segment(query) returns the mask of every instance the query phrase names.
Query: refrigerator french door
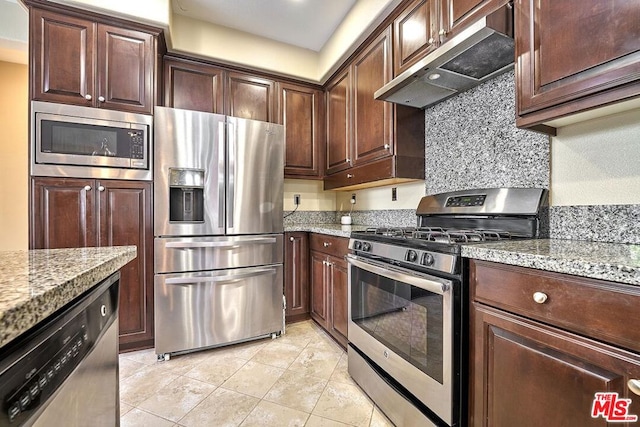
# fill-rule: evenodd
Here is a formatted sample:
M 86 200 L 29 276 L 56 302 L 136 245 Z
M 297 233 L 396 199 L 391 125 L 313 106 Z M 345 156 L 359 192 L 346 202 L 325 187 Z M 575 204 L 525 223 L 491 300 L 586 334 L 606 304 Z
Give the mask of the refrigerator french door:
M 155 343 L 158 359 L 166 359 L 168 355 L 228 344 L 280 333 L 284 329 L 282 260 L 283 242 L 284 131 L 281 125 L 200 112 L 162 107 L 156 107 L 154 114 L 155 136 L 154 191 L 155 277 L 154 311 L 156 331 Z

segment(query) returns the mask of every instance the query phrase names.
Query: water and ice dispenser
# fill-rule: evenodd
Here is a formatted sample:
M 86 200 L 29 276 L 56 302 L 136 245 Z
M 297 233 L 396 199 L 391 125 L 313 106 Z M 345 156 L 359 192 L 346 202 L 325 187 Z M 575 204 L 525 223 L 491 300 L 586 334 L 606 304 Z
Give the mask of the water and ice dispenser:
M 197 169 L 169 168 L 169 182 L 170 222 L 204 222 L 204 170 Z

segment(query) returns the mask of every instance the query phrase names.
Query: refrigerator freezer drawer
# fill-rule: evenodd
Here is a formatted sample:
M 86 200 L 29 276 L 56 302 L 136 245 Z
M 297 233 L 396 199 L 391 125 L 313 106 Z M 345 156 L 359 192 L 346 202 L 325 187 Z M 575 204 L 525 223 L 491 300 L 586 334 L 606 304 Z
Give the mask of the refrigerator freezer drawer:
M 155 238 L 154 246 L 155 252 L 155 273 L 170 273 L 225 269 L 274 264 L 279 264 L 283 262 L 283 234 L 272 234 L 271 235 L 199 237 Z
M 282 264 L 267 266 L 182 274 L 155 274 L 155 350 L 158 355 L 170 353 L 191 351 L 251 339 L 281 331 L 283 326 L 283 269 Z

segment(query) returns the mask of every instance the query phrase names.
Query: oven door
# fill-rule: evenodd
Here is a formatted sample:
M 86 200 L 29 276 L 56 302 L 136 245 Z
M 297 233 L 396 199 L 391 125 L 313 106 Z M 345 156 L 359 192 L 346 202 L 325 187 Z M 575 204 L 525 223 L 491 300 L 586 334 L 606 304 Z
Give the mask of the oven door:
M 453 288 L 456 282 L 391 265 L 380 261 L 367 259 L 350 254 L 346 257 L 349 264 L 349 311 L 348 334 L 349 342 L 448 424 L 452 425 L 453 397 L 452 349 L 453 341 Z

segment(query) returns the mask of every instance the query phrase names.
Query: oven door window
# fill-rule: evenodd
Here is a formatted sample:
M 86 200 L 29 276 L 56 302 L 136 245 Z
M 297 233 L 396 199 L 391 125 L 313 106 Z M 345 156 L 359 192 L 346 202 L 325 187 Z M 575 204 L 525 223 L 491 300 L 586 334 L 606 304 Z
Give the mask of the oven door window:
M 370 335 L 439 383 L 443 384 L 443 296 L 412 285 L 375 274 L 351 265 L 351 320 Z

